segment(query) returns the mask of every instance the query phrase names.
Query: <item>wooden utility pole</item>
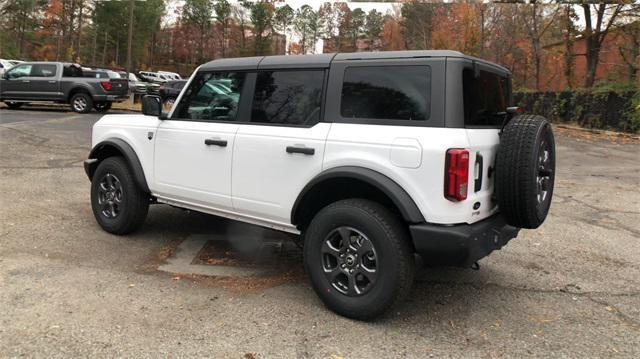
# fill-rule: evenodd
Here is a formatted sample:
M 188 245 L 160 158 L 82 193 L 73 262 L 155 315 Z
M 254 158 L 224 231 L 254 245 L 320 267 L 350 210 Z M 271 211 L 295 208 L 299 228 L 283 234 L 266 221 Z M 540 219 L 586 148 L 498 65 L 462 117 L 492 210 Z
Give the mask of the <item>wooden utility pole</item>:
M 128 37 L 127 60 L 126 70 L 127 72 L 127 80 L 129 77 L 129 73 L 132 71 L 131 67 L 132 45 L 133 30 L 134 10 L 134 1 L 136 0 L 130 0 L 130 11 L 129 22 Z

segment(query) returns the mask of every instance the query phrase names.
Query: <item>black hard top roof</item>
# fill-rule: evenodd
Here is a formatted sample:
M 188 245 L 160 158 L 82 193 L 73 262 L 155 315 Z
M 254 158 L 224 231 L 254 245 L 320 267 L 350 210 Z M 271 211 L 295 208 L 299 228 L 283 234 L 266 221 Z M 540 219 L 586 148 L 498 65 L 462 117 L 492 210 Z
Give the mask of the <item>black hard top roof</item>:
M 366 60 L 387 59 L 395 59 L 429 57 L 449 57 L 462 58 L 485 63 L 498 67 L 508 72 L 507 69 L 485 60 L 466 55 L 458 51 L 446 50 L 411 50 L 409 51 L 391 51 L 369 52 L 338 53 L 334 53 L 307 55 L 283 55 L 217 59 L 202 65 L 199 70 L 246 70 L 257 69 L 259 65 L 260 69 L 279 68 L 329 68 L 332 61 Z

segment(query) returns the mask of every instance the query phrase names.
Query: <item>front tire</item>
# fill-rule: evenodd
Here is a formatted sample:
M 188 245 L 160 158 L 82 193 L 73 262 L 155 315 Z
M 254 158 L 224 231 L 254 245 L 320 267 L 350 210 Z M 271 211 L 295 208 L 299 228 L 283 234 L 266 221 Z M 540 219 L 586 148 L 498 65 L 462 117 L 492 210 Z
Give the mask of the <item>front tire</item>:
M 70 105 L 72 110 L 78 113 L 86 113 L 90 112 L 93 106 L 93 102 L 92 98 L 89 94 L 85 93 L 78 93 L 73 95 L 70 101 Z
M 91 192 L 91 203 L 94 216 L 101 227 L 107 232 L 120 235 L 131 233 L 142 225 L 146 217 L 150 200 L 149 195 L 138 187 L 128 165 L 122 157 L 111 157 L 101 161 L 92 177 Z
M 324 208 L 314 217 L 305 234 L 304 251 L 304 261 L 306 270 L 316 293 L 328 308 L 343 316 L 360 320 L 369 320 L 379 316 L 391 309 L 394 305 L 406 297 L 412 285 L 414 272 L 414 259 L 406 226 L 399 218 L 383 206 L 373 201 L 362 199 L 349 199 L 336 202 Z

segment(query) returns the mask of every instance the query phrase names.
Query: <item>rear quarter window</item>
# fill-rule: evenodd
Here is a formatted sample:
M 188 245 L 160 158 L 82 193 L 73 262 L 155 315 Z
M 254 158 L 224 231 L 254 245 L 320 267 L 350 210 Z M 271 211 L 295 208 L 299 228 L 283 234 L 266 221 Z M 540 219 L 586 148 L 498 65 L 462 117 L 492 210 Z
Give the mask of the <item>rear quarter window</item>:
M 479 71 L 477 75 L 473 69 L 463 69 L 463 85 L 464 119 L 465 125 L 470 127 L 479 126 L 497 127 L 501 126 L 505 118 L 509 100 L 509 81 L 508 77 L 495 73 L 487 71 Z
M 343 118 L 383 120 L 427 121 L 430 115 L 430 100 L 431 72 L 429 66 L 415 65 L 417 66 L 375 66 L 349 67 L 345 69 L 341 98 L 340 112 Z

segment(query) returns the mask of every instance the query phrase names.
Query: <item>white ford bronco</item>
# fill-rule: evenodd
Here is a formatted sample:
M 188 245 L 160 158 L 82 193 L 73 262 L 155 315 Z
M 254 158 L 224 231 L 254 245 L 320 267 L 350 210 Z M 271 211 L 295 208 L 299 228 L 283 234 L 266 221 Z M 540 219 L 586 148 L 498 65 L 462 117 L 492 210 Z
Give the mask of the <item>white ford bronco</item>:
M 162 203 L 288 232 L 297 235 L 303 245 L 305 267 L 315 291 L 329 308 L 344 316 L 365 320 L 379 316 L 408 294 L 413 280 L 415 254 L 421 256 L 424 263 L 469 267 L 516 236 L 520 228 L 537 228 L 544 221 L 550 206 L 554 182 L 555 150 L 551 125 L 541 116 L 519 114 L 519 109 L 511 106 L 511 73 L 503 67 L 453 51 L 407 51 L 258 57 L 214 60 L 197 68 L 169 113 L 162 113 L 158 97 L 143 98 L 143 115 L 106 115 L 93 126 L 92 150 L 84 165 L 91 184 L 91 204 L 96 219 L 104 230 L 122 236 L 142 226 L 150 204 Z

